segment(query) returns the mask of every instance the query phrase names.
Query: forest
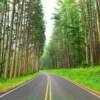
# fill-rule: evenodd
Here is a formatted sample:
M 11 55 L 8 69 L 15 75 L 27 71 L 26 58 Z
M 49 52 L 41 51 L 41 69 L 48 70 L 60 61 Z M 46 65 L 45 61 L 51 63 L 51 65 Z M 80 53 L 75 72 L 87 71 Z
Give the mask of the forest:
M 40 0 L 0 0 L 0 77 L 5 78 L 15 78 L 22 75 L 27 75 L 30 73 L 39 71 L 39 69 L 44 68 L 74 68 L 82 66 L 82 67 L 86 67 L 100 65 L 100 53 L 99 55 L 100 47 L 100 5 L 99 7 L 100 1 L 98 0 L 57 0 L 57 5 L 58 5 L 52 19 L 54 22 L 53 33 L 50 40 L 49 44 L 45 46 L 45 24 L 44 19 L 43 8 L 42 4 Z
M 68 100 L 100 100 L 100 0 L 0 0 L 0 100 Z M 56 1 L 56 5 L 54 12 L 51 19 L 46 18 L 50 20 L 46 22 L 45 13 L 49 14 L 49 6 L 52 11 L 52 5 L 55 5 L 50 2 Z M 49 32 L 51 31 L 50 41 L 47 44 L 47 35 L 49 34 L 46 30 L 53 21 L 53 28 Z M 48 8 L 45 8 L 47 12 L 44 11 L 44 2 Z M 51 15 L 46 15 L 49 16 Z
M 42 54 L 44 45 L 45 37 L 44 33 L 45 29 L 43 18 L 42 5 L 40 1 L 41 0 L 0 0 L 0 77 L 5 78 L 3 79 L 10 78 L 14 78 L 18 77 L 22 75 L 27 75 L 31 73 L 35 72 L 39 70 L 39 59 Z
M 100 0 L 58 0 L 58 6 L 56 9 L 56 11 L 53 18 L 54 22 L 53 34 L 51 38 L 51 40 L 49 44 L 44 50 L 44 52 L 41 58 L 41 64 L 42 68 L 44 65 L 46 68 L 48 67 L 52 69 L 53 68 L 76 68 L 81 66 L 83 67 L 87 67 L 91 66 L 93 67 L 97 65 L 100 65 L 100 5 Z

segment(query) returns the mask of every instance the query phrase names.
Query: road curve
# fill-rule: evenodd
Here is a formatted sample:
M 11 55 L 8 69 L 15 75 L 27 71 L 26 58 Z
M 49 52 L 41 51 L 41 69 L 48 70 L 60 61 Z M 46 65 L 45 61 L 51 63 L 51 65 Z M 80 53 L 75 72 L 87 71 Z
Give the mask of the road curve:
M 2 95 L 0 96 L 0 100 L 100 100 L 100 97 L 92 94 L 92 93 L 89 92 L 70 82 L 64 79 L 54 75 L 46 74 L 48 73 L 44 73 L 42 74 L 38 77 L 34 79 L 27 84 L 19 88 L 14 90 L 14 91 L 7 93 L 5 94 L 7 95 Z

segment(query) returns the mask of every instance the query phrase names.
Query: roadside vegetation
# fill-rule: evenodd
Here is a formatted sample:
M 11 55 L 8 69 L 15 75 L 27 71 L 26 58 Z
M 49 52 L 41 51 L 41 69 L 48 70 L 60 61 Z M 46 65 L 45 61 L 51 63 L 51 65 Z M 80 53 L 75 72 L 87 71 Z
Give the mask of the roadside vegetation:
M 35 74 L 31 74 L 26 76 L 22 76 L 18 78 L 13 79 L 9 79 L 5 80 L 4 79 L 0 79 L 0 93 L 2 93 L 14 88 L 21 85 L 22 84 L 27 83 L 25 82 L 29 81 L 34 78 L 38 76 L 40 74 L 38 73 L 33 73 Z
M 17 86 L 23 84 L 29 80 L 33 79 L 32 78 L 37 76 L 37 72 L 36 74 L 34 73 L 39 71 L 39 61 L 40 57 L 42 54 L 44 46 L 45 38 L 44 30 L 45 31 L 43 16 L 42 5 L 40 0 L 0 0 L 0 92 L 4 92 Z
M 59 0 L 57 1 L 58 7 L 55 12 L 53 19 L 54 21 L 54 25 L 53 32 L 51 40 L 48 45 L 47 45 L 41 58 L 41 66 L 50 69 L 54 69 L 46 72 L 48 72 L 56 74 L 63 77 L 68 78 L 82 84 L 98 91 L 100 91 L 100 67 L 94 67 L 96 66 L 100 66 L 100 0 Z M 90 67 L 91 65 L 92 67 L 92 68 Z M 83 66 L 84 68 L 81 67 Z M 75 68 L 77 69 L 72 69 Z
M 72 68 L 80 66 L 84 66 L 86 67 L 100 65 L 100 5 L 100 0 L 57 0 L 58 2 L 58 7 L 56 10 L 53 19 L 54 17 L 54 25 L 53 32 L 50 43 L 49 43 L 47 47 L 45 48 L 44 53 L 41 59 L 41 66 L 47 66 L 50 68 Z
M 46 70 L 46 72 L 50 72 L 49 73 L 57 75 L 63 77 L 63 78 L 72 80 L 78 83 L 88 87 L 92 89 L 96 90 L 100 92 L 100 67 L 93 67 L 95 68 L 91 67 L 89 68 L 80 68 L 76 69 L 78 68 L 74 69 L 60 69 L 50 70 Z
M 44 46 L 45 37 L 44 32 L 45 30 L 43 16 L 42 5 L 40 0 L 0 0 L 0 78 L 8 79 L 9 78 L 11 79 L 19 77 L 24 75 L 28 75 L 33 72 L 37 72 L 39 69 L 39 61 L 40 57 L 42 54 Z

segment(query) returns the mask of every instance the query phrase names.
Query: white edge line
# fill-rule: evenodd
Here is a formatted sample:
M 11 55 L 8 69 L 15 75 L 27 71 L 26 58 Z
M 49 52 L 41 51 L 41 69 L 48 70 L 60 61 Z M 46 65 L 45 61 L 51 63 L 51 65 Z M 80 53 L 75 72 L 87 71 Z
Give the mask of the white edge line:
M 1 95 L 0 94 L 0 98 L 2 98 L 7 95 L 21 88 L 25 86 L 31 82 L 35 79 L 37 78 L 35 77 L 33 77 L 33 79 L 27 82 L 26 82 L 23 84 L 7 92 Z
M 94 93 L 87 89 L 82 87 L 79 85 L 77 84 L 79 83 L 73 83 L 72 81 L 73 84 L 79 87 L 84 90 L 97 97 L 100 98 L 100 96 Z
M 74 82 L 69 79 L 62 77 L 60 78 L 64 78 L 62 79 L 66 80 L 77 86 L 82 89 L 91 94 L 99 98 L 100 98 L 100 96 L 94 93 L 87 89 L 80 86 L 79 83 Z

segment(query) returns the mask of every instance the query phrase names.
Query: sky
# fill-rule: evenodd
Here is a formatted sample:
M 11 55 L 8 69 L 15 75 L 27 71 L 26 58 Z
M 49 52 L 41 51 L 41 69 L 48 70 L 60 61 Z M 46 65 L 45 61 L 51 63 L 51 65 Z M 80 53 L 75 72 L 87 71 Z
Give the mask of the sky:
M 53 20 L 52 19 L 54 11 L 55 13 L 56 4 L 56 0 L 42 0 L 43 7 L 44 17 L 45 22 L 46 26 L 45 34 L 46 36 L 46 45 L 49 43 L 51 35 L 52 35 L 53 25 Z

